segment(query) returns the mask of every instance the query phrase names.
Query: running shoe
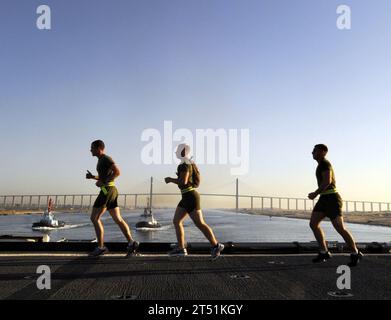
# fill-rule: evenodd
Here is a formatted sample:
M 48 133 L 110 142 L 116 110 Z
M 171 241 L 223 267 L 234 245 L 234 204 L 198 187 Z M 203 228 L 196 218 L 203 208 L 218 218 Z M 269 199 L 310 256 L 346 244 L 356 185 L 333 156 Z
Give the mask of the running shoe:
M 95 257 L 99 256 L 104 255 L 109 252 L 107 248 L 108 247 L 99 248 L 101 247 L 97 247 L 88 255 L 91 257 Z
M 223 244 L 219 243 L 216 246 L 212 247 L 211 252 L 212 259 L 217 259 L 220 255 L 222 251 L 223 251 L 225 246 Z
M 140 243 L 136 241 L 132 241 L 134 242 L 128 244 L 127 248 L 127 252 L 126 256 L 129 257 L 137 254 L 137 253 Z
M 188 255 L 187 250 L 188 249 L 184 248 L 177 247 L 175 248 L 168 253 L 170 255 L 168 256 L 175 257 L 186 256 Z
M 328 251 L 325 253 L 323 253 L 319 252 L 317 257 L 312 260 L 313 263 L 319 263 L 324 262 L 328 260 L 332 257 L 331 253 Z
M 353 267 L 357 266 L 357 265 L 363 257 L 364 256 L 362 252 L 359 251 L 356 255 L 356 253 L 350 255 L 350 262 L 348 264 L 349 267 Z

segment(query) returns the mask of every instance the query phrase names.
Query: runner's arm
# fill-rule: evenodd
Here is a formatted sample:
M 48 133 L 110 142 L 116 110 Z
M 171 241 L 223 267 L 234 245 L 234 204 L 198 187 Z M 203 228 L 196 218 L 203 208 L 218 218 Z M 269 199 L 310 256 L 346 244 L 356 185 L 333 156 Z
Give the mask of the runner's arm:
M 111 168 L 110 166 L 111 172 L 108 176 L 107 175 L 106 181 L 101 181 L 104 183 L 108 183 L 106 182 L 112 181 L 117 178 L 121 174 L 120 171 L 119 167 L 115 164 L 112 164 Z
M 183 171 L 181 171 L 178 178 L 165 178 L 166 183 L 171 183 L 169 182 L 176 184 L 180 187 L 181 187 L 185 186 L 188 182 L 189 176 L 189 170 Z
M 99 176 L 96 176 L 92 175 L 92 173 L 91 172 L 87 170 L 86 179 L 88 179 L 99 180 Z

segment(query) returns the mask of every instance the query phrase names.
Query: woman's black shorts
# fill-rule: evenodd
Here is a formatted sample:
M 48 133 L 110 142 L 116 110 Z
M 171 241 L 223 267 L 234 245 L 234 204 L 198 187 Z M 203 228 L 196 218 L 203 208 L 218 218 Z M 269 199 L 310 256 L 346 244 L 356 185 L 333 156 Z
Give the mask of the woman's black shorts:
M 186 193 L 182 194 L 182 198 L 178 205 L 178 207 L 185 208 L 186 212 L 190 213 L 195 210 L 199 210 L 201 209 L 200 204 L 200 198 L 199 193 L 195 190 L 193 190 Z

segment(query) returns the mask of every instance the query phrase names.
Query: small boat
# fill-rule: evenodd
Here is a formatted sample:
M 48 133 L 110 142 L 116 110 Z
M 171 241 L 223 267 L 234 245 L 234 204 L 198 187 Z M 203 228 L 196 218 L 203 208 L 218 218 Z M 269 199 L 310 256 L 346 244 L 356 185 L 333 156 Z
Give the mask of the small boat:
M 42 217 L 40 221 L 35 223 L 33 223 L 32 228 L 34 230 L 46 230 L 57 229 L 65 227 L 66 223 L 64 221 L 60 221 L 55 218 L 52 212 L 53 208 L 53 203 L 51 198 L 50 197 L 47 210 L 44 212 Z
M 140 215 L 140 217 L 147 218 L 151 216 L 152 214 L 150 210 L 149 212 L 147 208 L 145 208 L 143 214 Z
M 139 229 L 156 229 L 161 227 L 161 226 L 153 216 L 151 211 L 149 209 L 149 213 L 145 207 L 144 212 L 140 217 L 145 218 L 136 223 L 136 228 Z

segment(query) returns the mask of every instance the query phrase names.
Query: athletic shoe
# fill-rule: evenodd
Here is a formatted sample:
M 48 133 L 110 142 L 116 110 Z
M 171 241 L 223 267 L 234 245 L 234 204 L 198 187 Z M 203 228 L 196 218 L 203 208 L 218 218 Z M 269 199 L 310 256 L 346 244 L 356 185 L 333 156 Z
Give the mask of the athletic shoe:
M 186 256 L 188 255 L 187 250 L 188 249 L 184 248 L 177 247 L 175 248 L 168 253 L 170 255 L 168 256 L 175 257 Z
M 130 242 L 127 247 L 127 255 L 125 256 L 129 257 L 132 256 L 136 254 L 139 247 L 140 242 L 134 241 L 130 244 Z
M 348 264 L 349 267 L 353 267 L 357 266 L 357 265 L 363 257 L 362 251 L 361 253 L 360 250 L 357 254 L 355 253 L 350 255 L 350 262 Z
M 328 251 L 325 253 L 323 253 L 319 252 L 317 257 L 312 260 L 313 263 L 319 263 L 324 262 L 331 258 L 332 257 L 330 252 Z
M 91 257 L 95 257 L 99 256 L 104 255 L 109 252 L 107 248 L 106 247 L 100 248 L 101 247 L 97 247 L 88 255 Z
M 214 247 L 212 247 L 211 252 L 212 259 L 217 259 L 220 255 L 221 253 L 224 249 L 224 245 L 220 243 L 219 243 Z

